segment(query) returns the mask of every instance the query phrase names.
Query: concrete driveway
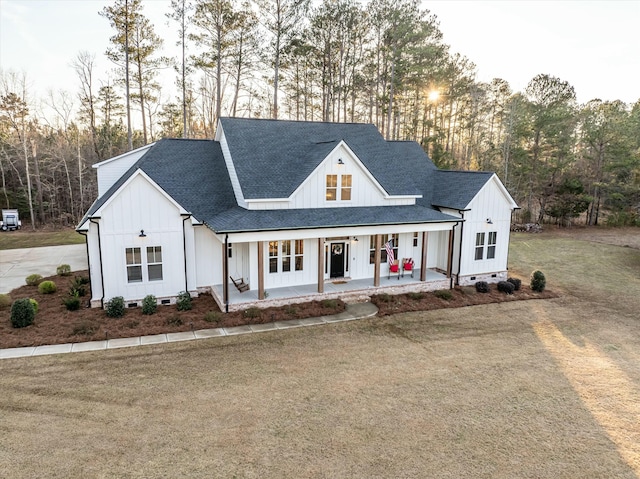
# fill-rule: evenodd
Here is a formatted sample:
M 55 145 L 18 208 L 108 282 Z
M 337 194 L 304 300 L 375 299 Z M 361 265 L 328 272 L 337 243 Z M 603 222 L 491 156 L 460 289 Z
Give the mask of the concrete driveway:
M 0 293 L 7 293 L 15 288 L 25 284 L 25 278 L 31 274 L 39 274 L 45 277 L 56 274 L 56 268 L 62 264 L 69 264 L 72 271 L 88 270 L 86 245 L 82 244 L 70 245 L 52 246 L 32 248 L 4 250 L 0 251 Z

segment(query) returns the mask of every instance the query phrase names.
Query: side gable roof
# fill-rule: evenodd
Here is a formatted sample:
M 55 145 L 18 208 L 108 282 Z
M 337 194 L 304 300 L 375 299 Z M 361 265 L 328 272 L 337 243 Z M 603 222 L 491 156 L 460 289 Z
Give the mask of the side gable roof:
M 406 145 L 401 142 L 386 142 L 373 124 L 311 122 L 257 119 L 221 118 L 220 120 L 241 186 L 245 199 L 263 199 L 289 197 L 340 142 L 344 141 L 389 195 L 418 195 L 423 192 L 411 181 L 407 181 L 407 164 L 419 161 L 434 168 L 431 162 L 419 146 Z

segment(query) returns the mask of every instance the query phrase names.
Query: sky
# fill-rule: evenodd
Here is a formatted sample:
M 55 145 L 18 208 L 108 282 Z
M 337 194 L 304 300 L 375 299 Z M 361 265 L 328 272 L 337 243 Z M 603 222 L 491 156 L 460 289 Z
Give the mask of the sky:
M 454 53 L 459 53 L 470 59 L 477 67 L 477 80 L 487 82 L 494 78 L 501 78 L 508 81 L 513 91 L 523 91 L 529 81 L 538 74 L 545 73 L 569 82 L 575 89 L 578 101 L 584 103 L 595 98 L 633 103 L 640 99 L 640 0 L 579 1 L 521 0 L 502 1 L 464 0 L 422 0 L 422 6 L 438 17 L 444 41 Z M 96 55 L 96 78 L 105 81 L 112 66 L 104 55 L 113 32 L 107 20 L 97 14 L 110 0 L 0 0 L 0 68 L 4 71 L 25 72 L 32 96 L 43 98 L 51 91 L 65 90 L 73 94 L 78 90 L 79 82 L 70 65 L 81 49 Z M 143 0 L 144 12 L 154 24 L 157 32 L 164 40 L 165 55 L 177 55 L 177 31 L 174 25 L 169 26 L 165 13 L 169 11 L 170 0 Z M 174 75 L 170 70 L 165 73 L 165 85 L 172 86 Z

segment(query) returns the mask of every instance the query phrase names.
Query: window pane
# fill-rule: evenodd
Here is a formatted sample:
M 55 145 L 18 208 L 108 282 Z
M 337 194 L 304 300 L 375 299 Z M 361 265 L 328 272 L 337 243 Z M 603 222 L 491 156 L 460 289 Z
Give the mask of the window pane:
M 326 185 L 328 188 L 331 187 L 337 187 L 337 175 L 327 175 L 326 178 Z
M 479 247 L 477 247 L 475 251 L 475 260 L 482 260 L 483 258 L 483 247 L 481 246 Z
M 303 256 L 296 256 L 295 259 L 295 270 L 298 271 L 302 271 L 303 269 Z
M 291 261 L 290 257 L 283 257 L 282 262 L 282 271 L 285 272 L 290 272 L 291 270 Z
M 270 241 L 269 244 L 269 256 L 272 257 L 277 257 L 278 255 L 278 242 L 276 241 Z
M 126 248 L 126 264 L 130 265 L 135 264 L 141 264 L 141 255 L 140 248 Z
M 277 273 L 277 257 L 273 257 L 269 259 L 269 273 Z
M 351 195 L 352 175 L 341 175 L 341 200 L 346 201 L 351 200 Z
M 289 240 L 284 240 L 286 241 L 282 241 L 282 254 L 286 256 L 292 255 L 291 254 L 291 241 Z
M 140 266 L 128 266 L 127 269 L 127 278 L 129 283 L 134 282 L 141 282 L 142 280 L 142 267 Z
M 295 245 L 295 254 L 298 255 L 302 255 L 303 253 L 304 245 L 304 241 L 302 240 L 296 240 Z
M 152 265 L 148 265 L 148 277 L 149 281 L 156 281 L 161 280 L 163 279 L 162 270 L 162 264 L 154 264 Z
M 476 246 L 483 246 L 484 244 L 485 233 L 477 233 L 476 238 Z
M 326 201 L 335 201 L 337 198 L 337 175 L 326 175 Z
M 335 188 L 327 188 L 326 195 L 326 200 L 329 201 L 335 201 L 337 197 L 337 189 Z
M 162 261 L 162 256 L 161 247 L 159 246 L 154 246 L 152 247 L 147 247 L 147 262 L 150 263 L 161 263 Z
M 488 246 L 487 251 L 487 259 L 494 259 L 495 257 L 495 251 L 496 247 L 494 246 Z
M 342 175 L 341 178 L 341 184 L 343 188 L 350 188 L 352 185 L 352 176 L 350 175 Z

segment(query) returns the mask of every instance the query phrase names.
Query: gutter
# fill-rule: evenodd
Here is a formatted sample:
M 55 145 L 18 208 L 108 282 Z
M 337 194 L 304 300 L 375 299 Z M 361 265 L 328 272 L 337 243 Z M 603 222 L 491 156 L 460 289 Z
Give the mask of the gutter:
M 451 272 L 450 283 L 450 289 L 453 289 L 453 272 Z M 454 233 L 454 237 L 455 235 L 455 229 L 459 224 L 463 222 L 464 221 L 456 221 L 456 223 L 453 228 L 452 230 Z M 451 248 L 450 256 L 449 260 L 451 263 L 452 265 L 453 259 L 453 248 Z
M 88 269 L 89 275 L 89 280 L 91 277 L 91 264 L 89 256 L 88 234 L 88 232 L 84 231 L 76 231 L 80 234 L 85 237 L 85 243 L 87 258 Z M 90 300 L 89 303 L 90 305 Z
M 229 304 L 228 281 L 228 246 L 228 233 L 225 236 L 223 256 L 224 260 L 223 265 L 223 299 L 225 306 L 225 313 L 229 313 Z
M 462 246 L 463 239 L 464 221 L 464 212 L 470 210 L 459 210 L 459 212 L 463 221 L 462 222 L 460 232 L 459 256 L 458 259 L 458 267 L 456 275 L 456 285 L 459 285 L 459 277 L 461 268 Z
M 90 222 L 97 225 L 98 235 L 99 256 L 100 264 L 101 285 L 102 291 L 102 296 L 100 299 L 101 308 L 104 308 L 104 299 L 105 295 L 104 280 L 103 263 L 101 243 L 100 226 L 99 222 L 95 221 L 94 222 L 94 218 L 89 218 Z

